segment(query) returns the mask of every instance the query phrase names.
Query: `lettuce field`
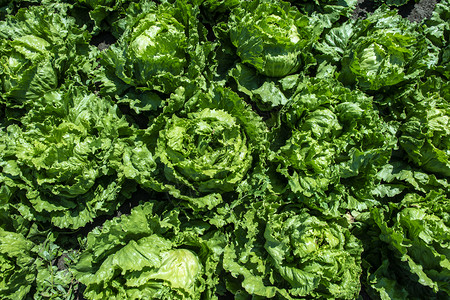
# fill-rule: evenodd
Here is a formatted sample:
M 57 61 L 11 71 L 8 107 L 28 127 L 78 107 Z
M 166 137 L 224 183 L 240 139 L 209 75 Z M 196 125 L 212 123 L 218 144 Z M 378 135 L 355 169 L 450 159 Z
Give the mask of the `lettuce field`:
M 409 299 L 450 299 L 450 0 L 428 1 L 432 6 L 427 16 L 412 20 L 401 12 L 420 4 L 411 0 L 367 1 L 347 0 L 284 1 L 276 0 L 27 0 L 0 0 L 0 299 L 119 299 L 218 299 Z

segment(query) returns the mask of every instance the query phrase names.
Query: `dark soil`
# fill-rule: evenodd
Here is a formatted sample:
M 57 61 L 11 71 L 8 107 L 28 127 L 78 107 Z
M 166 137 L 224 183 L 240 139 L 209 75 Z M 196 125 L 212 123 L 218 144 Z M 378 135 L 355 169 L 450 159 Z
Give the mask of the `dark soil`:
M 97 46 L 100 51 L 106 50 L 111 45 L 115 43 L 116 41 L 116 39 L 111 33 L 107 32 L 101 32 L 101 33 L 93 37 L 92 36 L 91 44 L 95 46 Z
M 423 20 L 423 19 L 427 19 L 431 17 L 433 12 L 436 5 L 439 1 L 435 0 L 422 0 L 415 4 L 411 1 L 412 5 L 407 5 L 403 6 L 406 8 L 399 10 L 399 14 L 406 18 L 412 22 L 419 22 Z
M 417 2 L 411 0 L 407 3 L 397 8 L 400 15 L 405 18 L 412 22 L 419 22 L 426 18 L 430 18 L 438 0 L 421 0 Z M 369 0 L 358 0 L 357 6 L 352 16 L 353 19 L 359 18 L 363 18 L 367 17 L 367 14 L 375 11 L 380 5 L 380 3 Z
M 361 18 L 366 18 L 368 13 L 371 13 L 375 11 L 378 6 L 372 1 L 366 0 L 358 0 L 358 2 L 357 6 L 352 15 L 353 20 L 354 19 Z
M 57 260 L 57 264 L 58 270 L 66 270 L 67 268 L 67 266 L 65 260 L 68 257 L 67 254 L 63 253 Z

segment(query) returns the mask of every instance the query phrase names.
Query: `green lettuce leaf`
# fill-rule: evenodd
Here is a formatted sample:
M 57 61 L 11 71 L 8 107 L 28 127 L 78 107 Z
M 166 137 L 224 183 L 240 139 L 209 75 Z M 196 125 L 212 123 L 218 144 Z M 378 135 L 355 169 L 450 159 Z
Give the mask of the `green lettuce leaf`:
M 309 50 L 320 33 L 320 25 L 316 29 L 316 24 L 288 3 L 280 1 L 248 1 L 233 10 L 228 23 L 230 39 L 243 63 L 250 65 L 263 75 L 270 77 L 281 77 L 298 72 L 301 68 L 305 68 L 314 60 Z
M 290 102 L 280 110 L 280 123 L 271 133 L 274 141 L 270 158 L 271 169 L 284 178 L 278 185 L 279 193 L 295 193 L 293 200 L 303 202 L 328 214 L 341 214 L 337 211 L 344 209 L 354 209 L 361 210 L 373 205 L 368 188 L 375 184 L 377 170 L 387 163 L 396 141 L 391 128 L 379 118 L 372 105 L 372 99 L 360 92 L 346 88 L 333 79 L 307 79 L 298 86 L 298 91 Z
M 93 220 L 99 214 L 110 213 L 120 205 L 121 198 L 133 189 L 133 184 L 127 181 L 123 175 L 117 172 L 113 162 L 110 158 L 120 156 L 115 152 L 120 150 L 120 137 L 128 135 L 130 130 L 128 123 L 117 115 L 117 108 L 106 99 L 99 98 L 81 88 L 73 87 L 67 90 L 62 90 L 49 94 L 42 98 L 23 120 L 28 125 L 21 128 L 16 125 L 9 125 L 0 139 L 0 148 L 4 148 L 0 165 L 4 174 L 1 181 L 13 192 L 8 201 L 27 219 L 45 221 L 49 220 L 55 225 L 62 228 L 78 228 Z
M 412 166 L 408 162 L 403 160 L 398 157 L 393 157 L 389 163 L 383 166 L 377 174 L 380 183 L 373 187 L 372 194 L 380 199 L 384 199 L 381 201 L 387 204 L 389 196 L 389 201 L 396 202 L 400 201 L 408 192 L 421 193 L 425 194 L 433 190 L 435 191 L 448 192 L 450 185 L 446 179 L 436 177 L 436 175 L 427 173 L 419 169 Z
M 84 295 L 87 299 L 118 299 L 129 298 L 133 299 L 149 297 L 153 299 L 215 299 L 215 287 L 218 282 L 216 271 L 225 242 L 225 236 L 212 228 L 206 223 L 200 220 L 187 220 L 178 209 L 161 203 L 157 204 L 152 200 L 133 209 L 129 216 L 124 216 L 105 222 L 102 229 L 96 229 L 88 234 L 87 243 L 78 263 L 72 269 L 77 279 L 87 286 Z
M 38 231 L 36 224 L 28 224 L 27 230 L 23 230 L 23 235 L 14 229 L 6 230 L 2 226 L 0 229 L 0 268 L 1 272 L 0 279 L 0 297 L 3 299 L 29 299 L 33 298 L 38 299 L 56 297 L 60 297 L 66 299 L 75 299 L 75 290 L 79 287 L 71 272 L 67 268 L 78 254 L 73 250 L 65 250 L 55 243 L 57 234 L 52 233 L 48 230 L 44 231 Z M 12 217 L 9 221 L 13 221 Z
M 450 3 L 448 0 L 444 0 L 437 3 L 432 16 L 430 19 L 424 20 L 426 26 L 425 33 L 428 39 L 433 42 L 434 45 L 440 48 L 439 60 L 434 69 L 436 71 L 441 74 L 448 79 L 450 78 L 450 25 L 448 21 L 450 17 Z
M 421 28 L 398 15 L 396 11 L 382 6 L 366 19 L 357 21 L 354 25 L 357 31 L 352 36 L 341 62 L 342 70 L 338 78 L 346 85 L 356 84 L 360 89 L 370 91 L 382 90 L 387 91 L 390 87 L 422 76 L 426 70 L 436 65 L 438 61 L 438 49 L 430 41 L 426 39 Z M 340 30 L 348 31 L 344 25 Z M 333 51 L 338 52 L 339 48 Z M 352 23 L 355 21 L 347 21 Z
M 195 209 L 210 209 L 223 201 L 222 194 L 234 191 L 252 175 L 252 170 L 264 161 L 259 156 L 267 147 L 266 135 L 268 130 L 259 116 L 251 110 L 245 102 L 236 94 L 228 89 L 218 87 L 210 89 L 207 94 L 199 91 L 185 102 L 184 109 L 168 115 L 161 115 L 155 122 L 152 127 L 147 130 L 136 144 L 136 152 L 132 154 L 129 159 L 136 171 L 129 173 L 129 179 L 134 179 L 144 187 L 161 192 L 167 192 L 176 199 L 186 200 L 185 204 Z M 146 166 L 154 166 L 156 162 L 155 172 L 150 172 Z
M 93 21 L 93 24 L 88 24 L 90 32 L 95 34 L 100 33 L 111 30 L 111 24 L 117 21 L 125 11 L 126 7 L 131 1 L 129 0 L 75 0 L 70 2 L 75 3 L 75 4 L 71 9 L 72 14 L 78 18 L 84 20 L 87 24 L 89 21 Z
M 127 12 L 128 16 L 117 23 L 124 31 L 117 43 L 101 54 L 101 67 L 96 73 L 95 80 L 100 82 L 101 93 L 114 96 L 122 103 L 130 103 L 131 108 L 138 114 L 144 111 L 154 111 L 163 107 L 168 96 L 180 87 L 195 83 L 200 86 L 204 85 L 203 72 L 206 65 L 206 60 L 212 48 L 212 44 L 206 41 L 206 31 L 198 21 L 197 17 L 199 10 L 197 6 L 192 6 L 185 1 L 179 0 L 173 4 L 165 3 L 158 5 L 152 2 L 147 2 L 131 5 Z
M 27 240 L 22 234 L 6 231 L 0 227 L 0 297 L 3 299 L 24 299 L 30 291 L 36 276 L 36 267 L 34 264 L 34 259 L 31 251 L 34 245 L 31 241 Z
M 361 273 L 360 258 L 362 250 L 361 245 L 345 226 L 345 219 L 325 220 L 318 216 L 314 216 L 312 211 L 291 206 L 277 212 L 276 205 L 259 202 L 255 202 L 241 211 L 237 210 L 234 222 L 234 228 L 230 242 L 225 249 L 223 267 L 231 276 L 227 277 L 227 288 L 236 295 L 249 295 L 253 297 L 284 299 L 323 298 L 353 299 L 359 292 L 360 288 L 359 277 Z
M 341 17 L 350 17 L 355 9 L 358 2 L 357 0 L 316 0 L 312 1 L 302 0 L 301 1 L 287 0 L 297 7 L 303 13 L 309 16 L 313 16 L 319 19 L 321 23 L 324 28 L 329 28 L 334 27 Z
M 355 234 L 362 239 L 365 249 L 364 257 L 366 268 L 365 272 L 367 291 L 372 297 L 384 299 L 441 299 L 448 298 L 450 294 L 449 285 L 450 264 L 449 225 L 449 202 L 447 197 L 441 193 L 431 191 L 424 197 L 414 193 L 408 193 L 398 205 L 392 204 L 382 208 L 376 208 L 372 210 L 369 217 L 357 217 L 364 225 Z
M 229 75 L 235 80 L 238 90 L 250 97 L 250 100 L 255 103 L 260 110 L 265 111 L 269 111 L 283 106 L 291 101 L 298 85 L 304 77 L 295 74 L 286 76 L 281 79 L 271 78 L 258 74 L 256 70 L 244 64 L 238 63 L 234 68 L 230 70 Z
M 25 9 L 20 9 L 16 15 L 10 16 L 0 23 L 0 79 L 2 83 L 1 89 L 4 97 L 16 99 L 15 101 L 7 102 L 7 106 L 12 105 L 22 106 L 26 100 L 33 100 L 41 96 L 46 92 L 54 89 L 63 83 L 62 78 L 71 76 L 73 80 L 77 78 L 77 71 L 85 58 L 81 57 L 80 54 L 86 55 L 88 48 L 89 34 L 75 24 L 75 19 L 67 16 L 67 8 L 62 5 L 50 5 L 48 6 L 31 6 Z
M 400 128 L 400 136 L 399 141 L 401 146 L 406 152 L 410 160 L 416 165 L 420 166 L 424 170 L 448 178 L 450 175 L 450 109 L 450 84 L 434 77 L 430 77 L 427 81 L 420 83 L 415 87 L 405 94 L 402 100 L 404 104 L 406 112 L 406 119 Z

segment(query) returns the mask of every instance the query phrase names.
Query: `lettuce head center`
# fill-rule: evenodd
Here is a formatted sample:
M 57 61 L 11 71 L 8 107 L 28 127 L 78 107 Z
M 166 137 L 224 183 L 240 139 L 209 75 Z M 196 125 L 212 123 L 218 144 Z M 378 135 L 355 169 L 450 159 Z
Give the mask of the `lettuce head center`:
M 156 279 L 161 279 L 169 282 L 172 288 L 188 290 L 194 285 L 199 275 L 202 271 L 202 266 L 197 256 L 192 251 L 185 249 L 177 249 L 161 253 L 162 259 L 161 267 L 159 269 L 152 277 Z
M 167 168 L 188 182 L 199 184 L 199 189 L 208 190 L 217 185 L 223 186 L 228 189 L 242 178 L 250 167 L 252 159 L 245 134 L 237 119 L 224 110 L 207 108 L 197 112 L 190 113 L 185 117 L 174 116 L 167 124 L 165 130 L 160 133 L 159 148 L 163 149 L 161 157 Z M 219 183 L 222 179 L 226 182 Z
M 298 250 L 304 255 L 305 254 L 310 254 L 316 252 L 318 249 L 318 245 L 315 237 L 313 236 L 310 236 L 303 238 L 299 248 Z
M 365 48 L 363 48 L 359 58 L 361 64 L 360 68 L 366 72 L 367 76 L 375 76 L 378 74 L 381 63 L 385 60 L 386 54 L 381 45 L 376 43 L 372 43 Z
M 295 44 L 301 40 L 300 36 L 298 34 L 298 29 L 296 25 L 291 23 L 292 21 L 288 19 L 284 19 L 280 16 L 273 14 L 256 21 L 256 25 L 261 34 L 269 36 L 276 39 L 281 39 L 289 41 L 293 44 Z
M 139 55 L 143 55 L 148 47 L 156 47 L 154 40 L 150 37 L 147 36 L 143 34 L 139 36 L 135 38 L 136 39 L 132 42 L 131 47 L 134 51 L 135 53 Z
M 186 42 L 186 38 L 183 25 L 179 24 L 176 20 L 164 15 L 157 20 L 152 20 L 155 18 L 159 18 L 152 15 L 148 17 L 150 20 L 146 19 L 142 20 L 142 24 L 136 28 L 133 34 L 134 37 L 130 44 L 131 53 L 130 54 L 130 59 L 142 64 L 149 65 L 146 67 L 151 67 L 159 61 L 166 58 L 171 59 L 170 62 L 164 62 L 165 64 L 169 63 L 169 65 L 164 68 L 178 73 L 179 65 L 184 59 L 184 53 L 183 46 Z

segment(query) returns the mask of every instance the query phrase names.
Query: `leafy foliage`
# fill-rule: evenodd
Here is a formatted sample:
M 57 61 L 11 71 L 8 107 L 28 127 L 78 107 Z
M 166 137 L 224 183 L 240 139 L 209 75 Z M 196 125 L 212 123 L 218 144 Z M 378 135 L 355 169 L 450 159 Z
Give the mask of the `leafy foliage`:
M 358 240 L 341 224 L 345 224 L 346 220 L 326 220 L 319 216 L 311 215 L 311 210 L 289 207 L 278 213 L 271 205 L 267 206 L 261 203 L 254 203 L 252 209 L 243 211 L 234 222 L 235 229 L 232 241 L 225 249 L 224 256 L 224 269 L 232 275 L 229 281 L 230 290 L 237 295 L 248 294 L 267 298 L 278 297 L 285 299 L 296 299 L 307 296 L 314 297 L 329 297 L 345 299 L 352 299 L 360 291 L 359 278 L 361 274 L 360 259 L 362 248 Z
M 105 222 L 103 228 L 92 231 L 88 236 L 85 250 L 74 269 L 75 276 L 83 283 L 87 285 L 85 295 L 90 299 L 102 299 L 106 297 L 111 299 L 138 298 L 143 294 L 155 299 L 200 299 L 204 297 L 213 298 L 215 286 L 218 280 L 215 270 L 225 243 L 225 237 L 219 232 L 214 231 L 208 224 L 199 220 L 186 220 L 180 215 L 180 211 L 175 208 L 168 210 L 161 210 L 161 203 L 157 204 L 152 200 L 134 209 L 131 215 Z
M 106 213 L 117 208 L 122 192 L 128 193 L 133 190 L 133 183 L 127 183 L 122 173 L 117 173 L 108 157 L 116 156 L 115 150 L 119 148 L 114 144 L 121 134 L 126 134 L 128 124 L 116 114 L 116 107 L 106 99 L 100 99 L 81 88 L 72 87 L 72 89 L 52 92 L 41 99 L 43 103 L 35 103 L 35 107 L 22 119 L 27 125 L 21 128 L 15 124 L 8 126 L 0 140 L 3 174 L 1 182 L 12 192 L 8 205 L 15 207 L 27 219 L 49 220 L 55 225 L 62 228 L 78 228 L 93 220 L 97 214 Z
M 58 0 L 0 1 L 0 299 L 268 299 L 446 299 L 450 297 L 450 169 L 449 0 L 439 1 L 431 17 L 415 24 L 402 17 L 395 8 L 414 4 L 407 0 L 374 1 L 374 11 L 363 18 L 355 18 L 362 6 L 357 0 L 274 1 L 248 0 Z

